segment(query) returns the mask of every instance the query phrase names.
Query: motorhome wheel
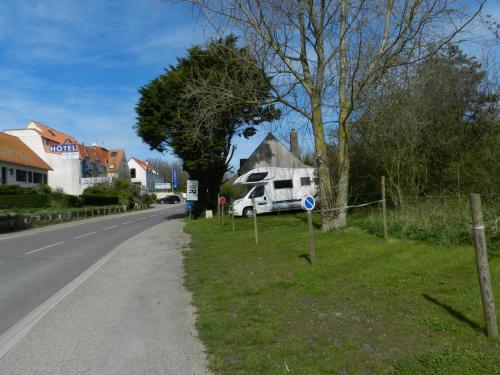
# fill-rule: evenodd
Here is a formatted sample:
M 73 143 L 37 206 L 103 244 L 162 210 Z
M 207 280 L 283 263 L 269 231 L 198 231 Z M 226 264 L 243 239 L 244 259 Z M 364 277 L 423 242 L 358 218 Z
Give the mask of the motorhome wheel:
M 243 216 L 248 218 L 252 218 L 253 216 L 253 208 L 251 207 L 246 207 L 243 212 Z

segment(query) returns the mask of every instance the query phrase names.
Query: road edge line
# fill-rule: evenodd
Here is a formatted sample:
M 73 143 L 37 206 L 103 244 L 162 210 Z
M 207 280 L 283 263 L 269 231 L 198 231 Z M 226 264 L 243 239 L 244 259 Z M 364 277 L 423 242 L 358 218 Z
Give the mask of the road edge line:
M 0 360 L 4 356 L 31 331 L 38 322 L 49 312 L 67 296 L 71 293 L 96 272 L 116 254 L 121 248 L 120 244 L 98 260 L 74 279 L 61 289 L 55 293 L 5 332 L 0 337 Z M 128 238 L 127 241 L 135 237 Z

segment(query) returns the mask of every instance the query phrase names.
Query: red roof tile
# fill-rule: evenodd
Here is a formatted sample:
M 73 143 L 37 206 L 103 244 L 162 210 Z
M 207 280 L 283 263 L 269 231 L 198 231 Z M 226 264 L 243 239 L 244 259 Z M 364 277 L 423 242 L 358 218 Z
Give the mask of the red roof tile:
M 0 161 L 26 166 L 47 170 L 52 170 L 52 168 L 25 144 L 18 138 L 14 136 L 3 133 L 0 133 Z
M 31 121 L 27 128 L 33 128 L 39 131 L 42 136 L 43 137 L 59 144 L 67 143 L 71 143 L 75 144 L 79 142 L 73 137 L 64 133 L 49 127 L 45 125 L 35 121 Z

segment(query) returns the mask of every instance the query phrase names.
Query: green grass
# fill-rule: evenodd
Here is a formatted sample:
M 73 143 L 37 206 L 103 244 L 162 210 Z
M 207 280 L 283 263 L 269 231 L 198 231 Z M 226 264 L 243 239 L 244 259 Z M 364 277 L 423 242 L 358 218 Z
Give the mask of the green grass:
M 482 309 L 472 248 L 444 246 L 394 239 L 387 242 L 358 228 L 352 228 L 325 234 L 315 231 L 317 265 L 308 264 L 305 214 L 258 217 L 260 244 L 254 245 L 252 220 L 236 219 L 236 233 L 232 232 L 230 220 L 223 227 L 216 219 L 187 222 L 186 231 L 192 235 L 191 250 L 185 251 L 186 285 L 193 293 L 194 302 L 198 309 L 197 324 L 201 338 L 207 348 L 210 368 L 217 374 L 446 374 L 500 374 L 500 341 L 485 337 Z M 500 253 L 495 251 L 490 254 L 490 264 L 498 304 L 500 304 Z

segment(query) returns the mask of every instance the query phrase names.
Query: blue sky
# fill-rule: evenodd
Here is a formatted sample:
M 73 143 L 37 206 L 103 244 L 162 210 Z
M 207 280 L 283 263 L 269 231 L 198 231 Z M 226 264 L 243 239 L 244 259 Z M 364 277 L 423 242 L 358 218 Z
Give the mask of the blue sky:
M 30 120 L 35 120 L 70 134 L 87 144 L 94 142 L 110 148 L 124 148 L 129 156 L 135 156 L 141 158 L 162 157 L 158 152 L 152 151 L 136 136 L 132 127 L 135 122 L 135 105 L 138 99 L 137 89 L 161 73 L 192 45 L 206 40 L 204 28 L 194 20 L 188 7 L 159 0 L 126 0 L 114 1 L 92 0 L 81 1 L 61 0 L 7 0 L 3 0 L 0 9 L 0 130 L 25 127 Z M 242 155 L 249 152 L 258 140 L 246 148 L 242 141 L 237 154 Z M 167 153 L 164 157 L 172 159 Z
M 152 151 L 136 136 L 132 127 L 135 122 L 135 105 L 138 99 L 137 89 L 161 73 L 191 46 L 197 43 L 203 43 L 209 36 L 203 24 L 193 19 L 189 7 L 184 4 L 160 0 L 85 0 L 1 0 L 0 12 L 0 130 L 25 127 L 29 120 L 35 120 L 70 134 L 87 144 L 95 142 L 109 148 L 124 148 L 129 156 L 135 156 L 143 159 L 163 156 L 157 152 Z M 238 148 L 232 163 L 236 166 L 239 158 L 248 156 L 269 130 L 274 130 L 279 137 L 286 137 L 287 130 L 278 130 L 279 124 L 265 126 L 251 141 L 236 140 Z M 490 0 L 489 12 L 500 16 L 500 7 Z M 303 131 L 301 141 L 302 145 L 309 145 L 311 138 L 309 132 Z M 306 124 L 299 120 L 295 126 L 304 129 Z M 173 159 L 167 153 L 164 158 Z

